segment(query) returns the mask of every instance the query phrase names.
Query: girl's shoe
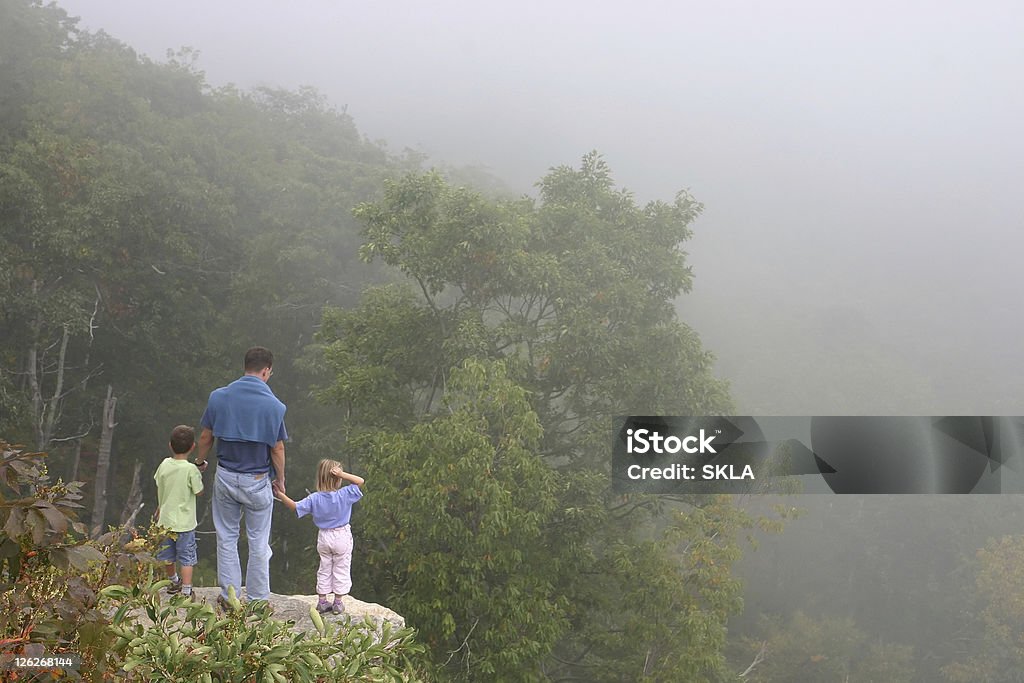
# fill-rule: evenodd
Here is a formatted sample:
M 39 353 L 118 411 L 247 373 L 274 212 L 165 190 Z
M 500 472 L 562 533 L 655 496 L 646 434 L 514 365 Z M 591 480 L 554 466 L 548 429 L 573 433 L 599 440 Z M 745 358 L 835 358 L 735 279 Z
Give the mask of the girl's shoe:
M 336 615 L 344 613 L 345 609 L 343 602 L 339 599 L 336 599 L 331 607 L 331 612 Z
M 319 600 L 316 607 L 318 613 L 326 613 L 332 611 L 332 607 L 330 603 L 325 600 Z

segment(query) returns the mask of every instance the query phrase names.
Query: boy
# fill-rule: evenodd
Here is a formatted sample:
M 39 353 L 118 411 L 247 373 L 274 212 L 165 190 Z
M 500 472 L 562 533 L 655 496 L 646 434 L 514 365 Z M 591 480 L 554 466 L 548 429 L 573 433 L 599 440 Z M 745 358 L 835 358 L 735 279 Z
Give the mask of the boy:
M 157 555 L 157 559 L 166 562 L 166 574 L 173 582 L 167 590 L 168 594 L 180 593 L 191 596 L 193 568 L 197 562 L 195 531 L 197 526 L 196 513 L 196 496 L 203 492 L 202 476 L 198 468 L 188 460 L 195 447 L 195 434 L 192 427 L 180 424 L 172 431 L 169 444 L 172 456 L 164 459 L 154 475 L 158 491 L 157 523 L 173 533 Z M 180 579 L 175 570 L 175 561 L 181 564 L 181 574 Z

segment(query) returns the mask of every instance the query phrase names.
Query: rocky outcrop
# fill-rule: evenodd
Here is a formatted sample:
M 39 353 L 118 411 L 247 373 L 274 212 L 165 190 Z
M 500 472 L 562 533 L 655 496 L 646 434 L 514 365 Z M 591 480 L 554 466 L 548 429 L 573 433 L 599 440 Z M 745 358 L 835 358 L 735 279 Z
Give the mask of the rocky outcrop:
M 380 604 L 362 602 L 350 596 L 345 596 L 343 600 L 346 609 L 342 615 L 323 614 L 324 622 L 350 623 L 354 625 L 362 625 L 365 619 L 369 619 L 375 631 L 379 631 L 384 622 L 389 622 L 393 628 L 401 628 L 405 626 L 405 618 Z M 317 605 L 317 595 L 280 595 L 272 593 L 269 601 L 274 611 L 274 618 L 286 621 L 294 621 L 296 630 L 313 631 L 314 627 L 310 615 L 310 607 Z M 194 588 L 196 600 L 204 600 L 212 605 L 221 591 L 218 587 Z

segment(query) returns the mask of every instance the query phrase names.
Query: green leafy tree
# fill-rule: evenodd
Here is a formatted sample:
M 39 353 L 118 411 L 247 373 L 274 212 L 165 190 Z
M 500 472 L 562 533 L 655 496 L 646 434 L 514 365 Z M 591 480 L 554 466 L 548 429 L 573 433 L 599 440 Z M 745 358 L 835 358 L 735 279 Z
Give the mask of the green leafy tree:
M 879 642 L 898 643 L 914 648 L 916 682 L 942 680 L 941 668 L 953 659 L 962 663 L 970 653 L 977 654 L 980 626 L 972 619 L 986 603 L 971 589 L 980 564 L 975 555 L 988 539 L 1016 532 L 1023 502 L 1016 496 L 972 496 L 848 496 L 802 496 L 796 504 L 806 509 L 804 516 L 786 525 L 786 532 L 754 552 L 745 554 L 735 570 L 745 581 L 744 614 L 729 622 L 732 635 L 764 638 L 758 623 L 761 613 L 789 617 L 797 610 L 820 619 L 850 622 Z M 743 505 L 755 514 L 772 501 L 759 498 Z
M 606 163 L 594 153 L 585 157 L 580 169 L 558 167 L 540 182 L 540 206 L 529 200 L 493 202 L 466 188 L 450 188 L 439 174 L 412 175 L 387 185 L 383 201 L 358 206 L 355 214 L 367 225 L 363 257 L 379 258 L 408 275 L 433 318 L 439 343 L 429 382 L 416 378 L 406 384 L 422 392 L 419 409 L 429 413 L 452 360 L 472 353 L 515 360 L 515 378 L 532 392 L 545 430 L 543 453 L 555 457 L 580 457 L 581 447 L 604 437 L 608 419 L 624 410 L 690 414 L 727 412 L 731 406 L 725 385 L 711 377 L 711 355 L 702 349 L 697 335 L 678 320 L 672 302 L 692 286 L 692 273 L 679 246 L 691 236 L 690 225 L 702 207 L 687 194 L 681 192 L 673 203 L 653 202 L 639 207 L 629 192 L 616 190 Z
M 410 283 L 369 290 L 357 309 L 326 311 L 313 362 L 331 381 L 321 386 L 319 398 L 342 407 L 357 465 L 394 485 L 378 506 L 366 508 L 367 569 L 360 581 L 388 601 L 400 600 L 453 675 L 480 676 L 514 652 L 521 678 L 616 680 L 646 676 L 653 680 L 710 680 L 726 668 L 721 652 L 727 616 L 739 607 L 739 588 L 728 571 L 738 554 L 735 532 L 753 521 L 725 500 L 688 499 L 668 505 L 643 497 L 620 499 L 607 490 L 608 430 L 612 415 L 728 413 L 727 388 L 710 374 L 711 359 L 695 333 L 677 319 L 672 301 L 691 286 L 692 276 L 681 247 L 701 206 L 683 192 L 672 202 L 638 206 L 628 192 L 615 189 L 606 163 L 593 153 L 578 168 L 556 168 L 540 182 L 540 199 L 490 200 L 466 188 L 450 186 L 438 173 L 414 174 L 387 184 L 382 200 L 355 209 L 367 233 L 362 255 L 398 268 Z M 509 380 L 522 390 L 539 425 L 533 444 L 523 446 L 553 481 L 554 509 L 543 532 L 506 550 L 530 555 L 525 571 L 550 590 L 551 607 L 526 635 L 515 626 L 521 617 L 500 610 L 507 600 L 524 598 L 512 577 L 481 575 L 478 540 L 467 534 L 448 536 L 449 525 L 473 528 L 465 516 L 475 509 L 487 519 L 518 515 L 514 503 L 530 482 L 501 482 L 505 496 L 479 496 L 471 508 L 450 505 L 462 496 L 420 473 L 418 463 L 438 461 L 472 473 L 479 488 L 489 481 L 479 470 L 488 460 L 485 447 L 470 448 L 466 426 L 448 415 L 458 369 L 466 362 L 501 362 Z M 426 607 L 471 600 L 478 593 L 492 596 L 478 608 L 435 618 Z M 443 552 L 444 572 L 428 569 L 412 578 L 410 568 Z M 417 517 L 439 528 L 403 535 L 402 525 Z M 511 437 L 490 424 L 476 427 L 494 443 Z M 372 516 L 386 516 L 395 505 L 404 511 L 382 530 Z M 365 449 L 364 430 L 372 430 L 375 449 Z M 533 556 L 533 545 L 542 541 L 550 550 Z M 401 455 L 386 454 L 385 442 Z
M 902 644 L 882 641 L 868 635 L 849 618 L 813 618 L 797 610 L 789 619 L 764 619 L 761 625 L 762 639 L 753 646 L 757 653 L 741 679 L 753 683 L 767 683 L 804 680 L 825 681 L 849 681 L 853 683 L 909 683 L 915 679 L 916 670 L 913 648 Z
M 995 683 L 1017 683 L 1023 679 L 1021 673 L 1024 669 L 1024 647 L 1020 635 L 1020 626 L 1024 619 L 1024 541 L 1018 536 L 1004 536 L 978 551 L 975 564 L 974 598 L 977 611 L 961 621 L 962 629 L 953 653 L 953 660 L 942 670 L 946 679 L 958 683 L 983 680 Z
M 136 458 L 148 472 L 163 455 L 169 425 L 196 422 L 209 390 L 237 377 L 240 352 L 254 343 L 272 347 L 280 360 L 274 386 L 291 407 L 290 480 L 310 480 L 316 455 L 328 455 L 328 439 L 313 440 L 322 411 L 306 410 L 308 377 L 291 370 L 291 362 L 310 341 L 325 304 L 351 305 L 373 270 L 358 260 L 359 236 L 351 208 L 377 191 L 384 176 L 410 162 L 395 159 L 360 135 L 350 117 L 332 108 L 315 90 L 241 92 L 233 88 L 211 89 L 198 67 L 198 54 L 186 48 L 158 64 L 109 36 L 82 31 L 56 6 L 25 0 L 0 0 L 0 215 L 0 328 L 0 426 L 19 441 L 52 451 L 53 467 L 91 473 L 106 386 L 111 384 L 118 399 L 118 427 L 113 446 L 109 510 L 116 511 L 127 497 Z M 274 561 L 275 586 L 297 588 L 288 565 L 296 553 L 281 552 Z M 274 544 L 286 543 L 295 520 L 282 520 Z M 152 500 L 152 483 L 143 476 L 144 500 Z
M 564 626 L 566 604 L 558 592 L 552 560 L 560 556 L 553 531 L 559 520 L 557 475 L 533 455 L 541 430 L 523 389 L 508 379 L 501 364 L 469 361 L 450 376 L 449 392 L 443 397 L 447 410 L 405 432 L 380 432 L 364 436 L 368 490 L 361 516 L 365 521 L 359 536 L 388 543 L 386 551 L 366 554 L 366 571 L 397 587 L 390 599 L 395 608 L 423 630 L 436 653 L 447 653 L 443 660 L 454 671 L 469 671 L 473 677 L 500 680 L 536 679 L 540 658 L 551 651 Z

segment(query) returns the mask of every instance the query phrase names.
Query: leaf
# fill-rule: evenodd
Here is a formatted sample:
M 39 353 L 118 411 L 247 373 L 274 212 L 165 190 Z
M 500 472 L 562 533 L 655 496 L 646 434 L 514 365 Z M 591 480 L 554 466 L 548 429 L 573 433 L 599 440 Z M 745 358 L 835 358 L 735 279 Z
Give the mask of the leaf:
M 100 590 L 101 597 L 112 599 L 126 599 L 131 595 L 130 591 L 123 585 L 113 585 L 107 586 Z
M 54 531 L 58 533 L 64 533 L 68 531 L 69 520 L 67 515 L 61 512 L 48 503 L 40 502 L 33 506 L 42 513 L 50 527 Z
M 22 508 L 12 508 L 3 529 L 9 538 L 17 538 L 25 533 L 24 521 L 25 519 L 25 510 Z
M 69 562 L 66 548 L 56 548 L 50 551 L 49 556 L 50 560 L 55 567 L 62 570 L 66 570 L 69 566 Z
M 26 521 L 31 532 L 33 544 L 37 547 L 42 546 L 46 535 L 48 524 L 42 513 L 35 509 L 29 509 Z
M 0 558 L 11 558 L 18 557 L 20 553 L 20 546 L 10 538 L 6 537 L 0 540 Z
M 90 562 L 98 562 L 105 561 L 106 557 L 97 549 L 89 545 L 80 545 L 67 548 L 67 556 L 70 563 L 77 569 L 81 571 L 88 571 Z

